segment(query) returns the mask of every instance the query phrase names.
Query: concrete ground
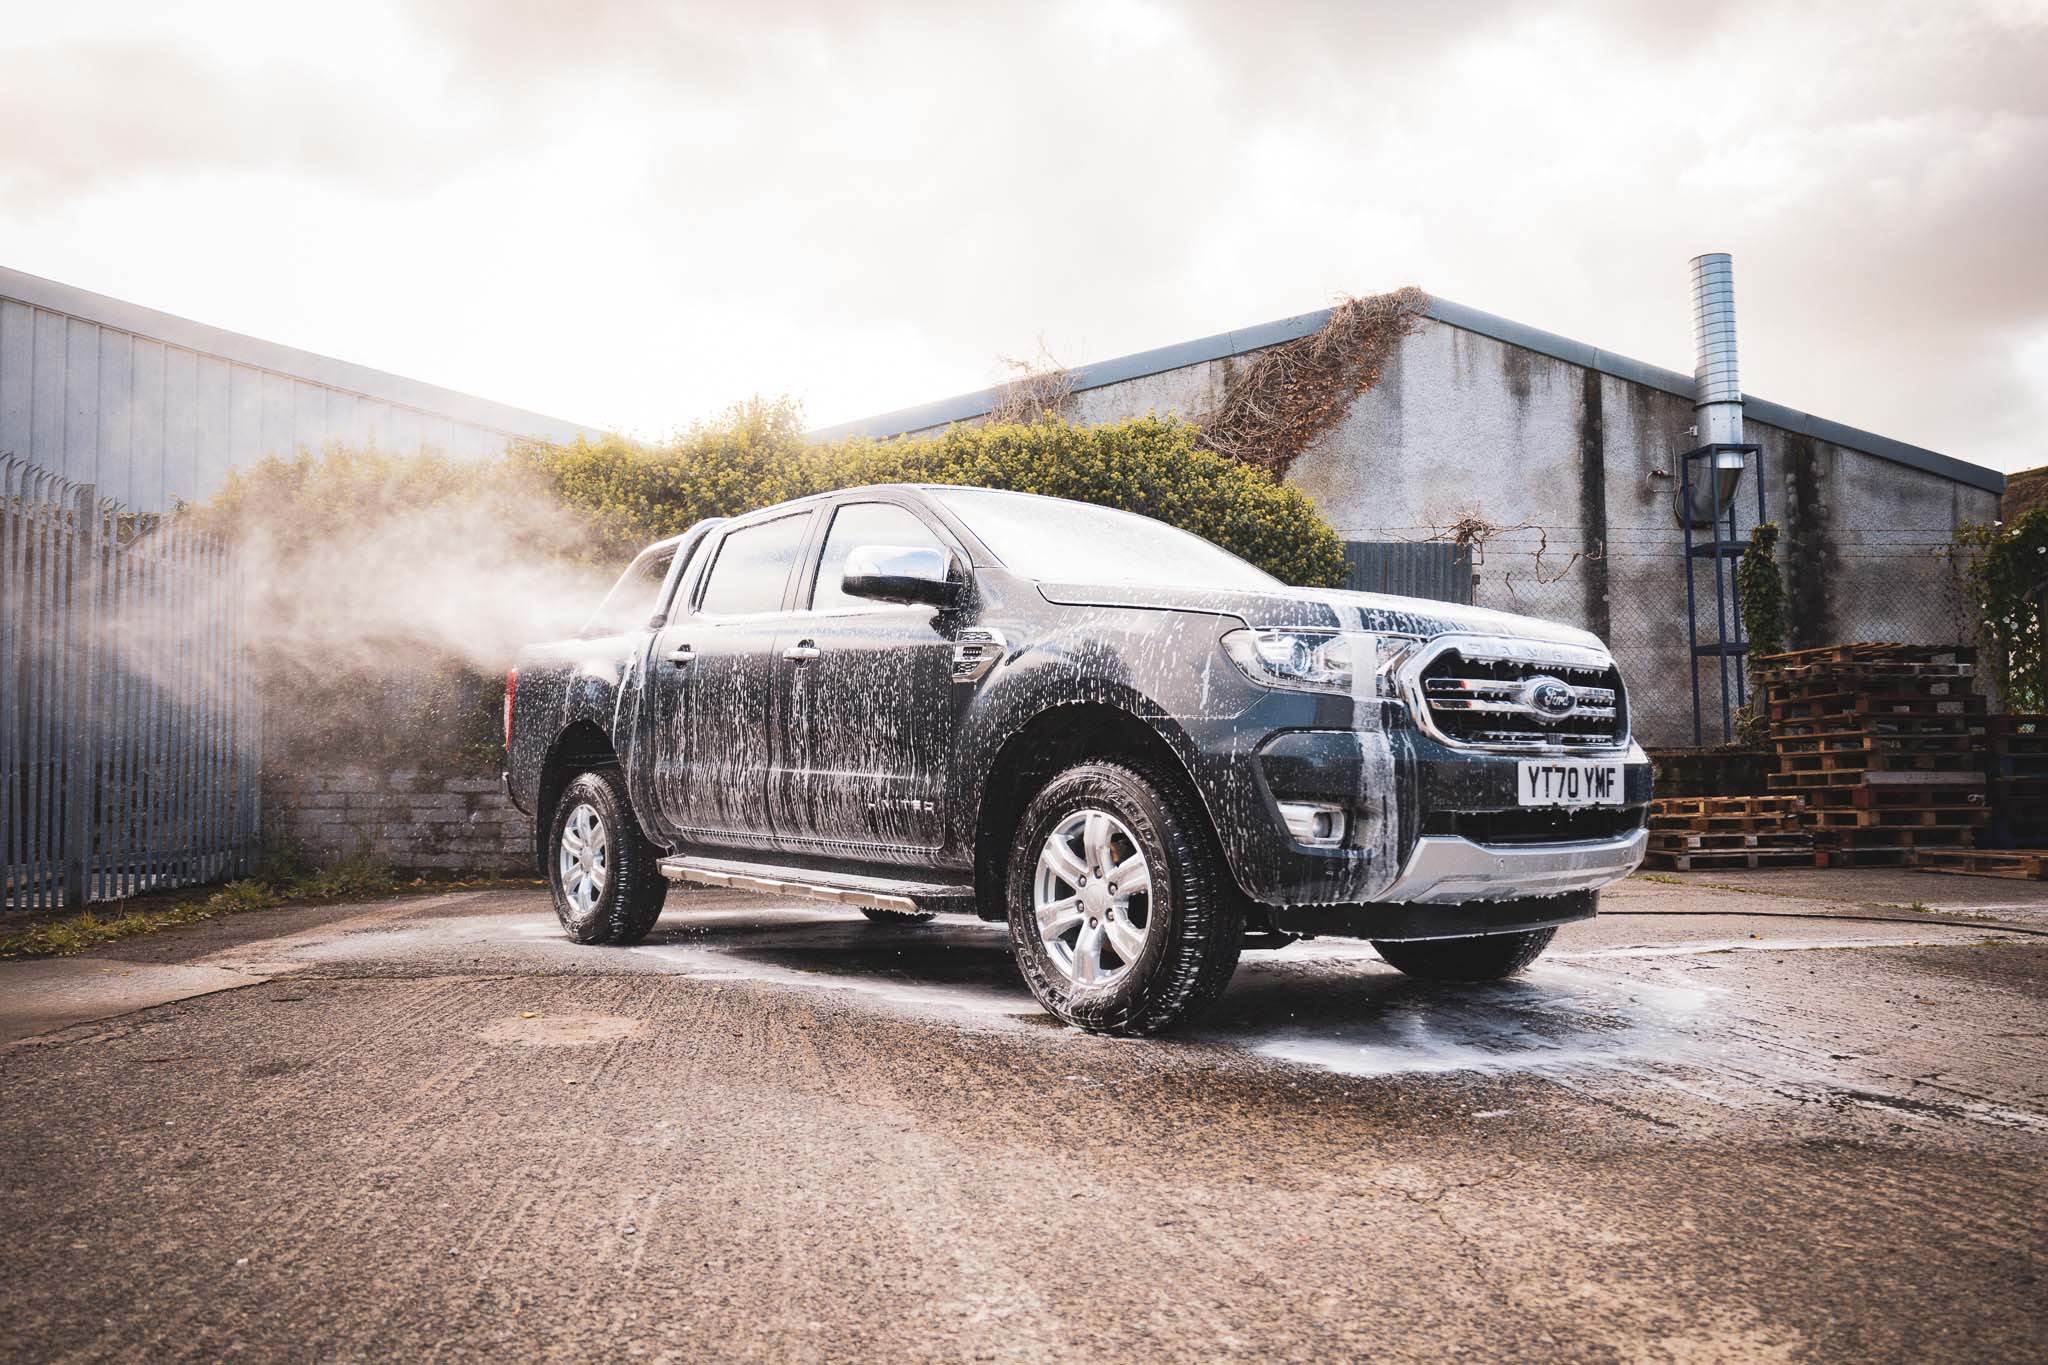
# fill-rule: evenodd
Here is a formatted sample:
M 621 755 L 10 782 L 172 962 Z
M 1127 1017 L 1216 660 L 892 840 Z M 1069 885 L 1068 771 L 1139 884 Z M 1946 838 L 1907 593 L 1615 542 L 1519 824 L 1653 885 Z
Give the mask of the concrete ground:
M 1192 1033 L 1147 1043 L 1098 1039 L 1052 1025 L 1020 987 L 998 929 L 961 918 L 906 928 L 729 894 L 678 893 L 651 943 L 637 950 L 580 949 L 561 939 L 541 892 L 488 892 L 246 915 L 131 941 L 85 958 L 0 965 L 0 1354 L 21 1358 L 256 1357 L 1501 1357 L 1583 1359 L 2043 1359 L 2048 1343 L 2048 887 L 1924 873 L 1780 873 L 1632 879 L 1518 982 L 1460 989 L 1409 984 L 1360 945 L 1325 940 L 1249 956 L 1214 1018 Z

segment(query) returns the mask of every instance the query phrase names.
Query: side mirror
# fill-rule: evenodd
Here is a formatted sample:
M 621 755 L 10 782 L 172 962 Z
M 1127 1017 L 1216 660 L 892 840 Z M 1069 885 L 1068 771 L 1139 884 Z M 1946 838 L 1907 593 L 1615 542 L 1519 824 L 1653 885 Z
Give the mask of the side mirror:
M 891 602 L 945 606 L 955 602 L 962 586 L 953 579 L 954 558 L 950 551 L 938 548 L 873 545 L 856 548 L 847 557 L 841 588 L 849 596 Z

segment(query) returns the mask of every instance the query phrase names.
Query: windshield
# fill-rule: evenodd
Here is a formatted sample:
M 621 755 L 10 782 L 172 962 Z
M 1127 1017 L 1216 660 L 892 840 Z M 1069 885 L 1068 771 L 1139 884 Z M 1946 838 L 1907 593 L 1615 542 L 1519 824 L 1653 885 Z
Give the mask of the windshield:
M 1006 568 L 1024 577 L 1042 581 L 1099 584 L 1135 584 L 1175 587 L 1269 590 L 1279 585 L 1278 580 L 1208 541 L 1149 518 L 1117 510 L 1033 495 L 974 489 L 933 488 L 930 494 L 960 518 Z

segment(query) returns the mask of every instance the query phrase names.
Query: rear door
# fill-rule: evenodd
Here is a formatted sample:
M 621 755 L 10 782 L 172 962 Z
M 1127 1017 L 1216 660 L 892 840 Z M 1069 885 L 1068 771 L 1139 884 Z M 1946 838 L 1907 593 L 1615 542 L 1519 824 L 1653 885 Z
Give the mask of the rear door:
M 785 621 L 778 661 L 781 701 L 769 794 L 771 817 L 784 842 L 825 852 L 884 859 L 940 848 L 944 838 L 947 774 L 961 696 L 950 680 L 958 612 L 925 605 L 903 605 L 849 597 L 840 588 L 848 553 L 861 546 L 937 547 L 951 550 L 965 570 L 966 557 L 950 539 L 906 503 L 875 499 L 835 505 L 802 587 L 803 602 Z
M 673 614 L 656 647 L 654 661 L 668 693 L 657 708 L 658 722 L 668 727 L 657 772 L 657 796 L 665 833 L 691 841 L 765 844 L 771 833 L 767 793 L 777 640 L 789 620 L 788 597 L 815 514 L 807 509 L 726 529 L 712 550 L 687 612 Z

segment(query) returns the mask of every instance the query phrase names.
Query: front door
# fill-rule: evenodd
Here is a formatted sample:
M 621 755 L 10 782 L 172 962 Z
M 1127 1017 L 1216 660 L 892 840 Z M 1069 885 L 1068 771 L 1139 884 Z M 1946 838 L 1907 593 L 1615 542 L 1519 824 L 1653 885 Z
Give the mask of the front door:
M 655 649 L 654 664 L 669 694 L 657 705 L 658 723 L 667 726 L 657 766 L 658 798 L 665 832 L 689 842 L 765 843 L 771 834 L 767 798 L 777 640 L 789 621 L 786 599 L 814 514 L 807 510 L 726 530 L 719 540 L 690 610 L 673 614 Z
M 833 508 L 803 607 L 786 618 L 779 648 L 784 718 L 777 725 L 769 798 L 773 823 L 788 846 L 885 860 L 908 851 L 936 850 L 944 843 L 946 789 L 956 720 L 965 691 L 950 682 L 956 614 L 928 606 L 902 605 L 848 597 L 840 588 L 848 553 L 861 546 L 940 547 L 960 552 L 907 506 L 889 502 L 855 502 Z

